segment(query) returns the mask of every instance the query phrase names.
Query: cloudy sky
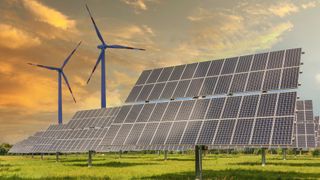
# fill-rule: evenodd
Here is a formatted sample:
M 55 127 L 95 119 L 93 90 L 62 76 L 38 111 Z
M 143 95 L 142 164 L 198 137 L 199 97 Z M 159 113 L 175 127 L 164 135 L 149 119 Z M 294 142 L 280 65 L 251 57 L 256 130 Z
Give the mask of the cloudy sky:
M 28 66 L 28 62 L 59 66 L 78 42 L 82 39 L 82 44 L 65 69 L 77 101 L 75 105 L 66 87 L 63 86 L 64 123 L 78 110 L 100 108 L 100 69 L 95 73 L 91 82 L 87 86 L 86 81 L 96 61 L 99 51 L 96 47 L 99 42 L 84 6 L 87 2 L 106 41 L 113 44 L 117 43 L 148 49 L 146 51 L 109 50 L 107 56 L 107 106 L 117 106 L 123 103 L 142 70 L 163 66 L 167 66 L 214 59 L 289 48 L 302 47 L 306 54 L 302 56 L 304 64 L 302 68 L 303 73 L 300 78 L 301 86 L 298 93 L 301 98 L 314 100 L 315 112 L 319 114 L 320 103 L 319 99 L 320 85 L 320 20 L 320 1 L 281 1 L 275 0 L 271 1 L 223 0 L 211 0 L 195 1 L 177 0 L 173 1 L 165 0 L 90 0 L 85 1 L 71 0 L 65 1 L 41 0 L 0 0 L 0 142 L 14 143 L 51 124 L 57 123 L 57 73 Z

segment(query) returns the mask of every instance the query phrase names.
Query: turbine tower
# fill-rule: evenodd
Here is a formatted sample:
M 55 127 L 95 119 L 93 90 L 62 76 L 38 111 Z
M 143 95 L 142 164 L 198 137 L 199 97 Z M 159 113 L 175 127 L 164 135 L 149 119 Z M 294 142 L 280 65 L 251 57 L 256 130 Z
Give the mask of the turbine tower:
M 106 66 L 105 57 L 105 53 L 107 49 L 121 49 L 138 50 L 142 50 L 144 51 L 145 49 L 131 47 L 120 45 L 112 45 L 106 44 L 95 22 L 87 5 L 86 4 L 86 8 L 89 14 L 96 32 L 96 33 L 102 44 L 98 45 L 97 48 L 101 50 L 101 51 L 98 58 L 96 63 L 88 79 L 87 84 L 88 84 L 91 78 L 99 63 L 101 62 L 101 108 L 106 108 L 106 74 L 105 70 Z
M 56 71 L 58 72 L 58 124 L 62 124 L 62 76 L 70 92 L 75 103 L 76 103 L 73 93 L 67 78 L 63 71 L 64 68 L 72 56 L 80 45 L 81 43 L 81 41 L 80 41 L 73 51 L 70 54 L 65 60 L 61 67 L 57 67 L 47 66 L 39 64 L 27 63 L 30 65 L 35 66 L 46 69 Z

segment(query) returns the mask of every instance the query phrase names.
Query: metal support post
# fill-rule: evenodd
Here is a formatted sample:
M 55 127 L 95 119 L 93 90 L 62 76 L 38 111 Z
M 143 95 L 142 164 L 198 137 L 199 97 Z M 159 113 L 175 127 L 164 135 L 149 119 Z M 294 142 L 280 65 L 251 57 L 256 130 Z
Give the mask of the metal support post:
M 283 155 L 283 160 L 286 160 L 287 149 L 285 148 L 282 149 Z
M 59 154 L 61 153 L 57 152 L 56 153 L 56 162 L 59 162 Z
M 202 180 L 202 146 L 196 145 L 195 148 L 195 166 L 196 180 Z
M 266 162 L 266 148 L 262 148 L 262 153 L 261 151 L 262 157 L 262 166 L 265 166 Z
M 42 152 L 41 155 L 41 160 L 45 159 L 42 157 L 44 156 Z
M 90 150 L 88 153 L 88 167 L 92 167 L 92 153 L 94 152 Z

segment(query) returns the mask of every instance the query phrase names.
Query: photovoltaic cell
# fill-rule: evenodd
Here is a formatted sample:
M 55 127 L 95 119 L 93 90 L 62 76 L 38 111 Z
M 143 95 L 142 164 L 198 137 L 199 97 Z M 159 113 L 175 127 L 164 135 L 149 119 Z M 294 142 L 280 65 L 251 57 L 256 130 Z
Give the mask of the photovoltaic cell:
M 128 136 L 128 137 L 125 142 L 125 144 L 130 145 L 135 145 L 137 142 L 143 129 L 145 125 L 146 124 L 134 124 L 134 125 L 129 135 Z
M 166 110 L 166 111 L 163 116 L 162 121 L 174 121 L 174 120 L 179 109 L 182 102 L 183 101 L 173 101 L 175 102 L 170 102 Z
M 298 79 L 299 69 L 298 67 L 296 68 L 288 68 L 283 70 L 281 85 L 281 88 L 284 89 L 288 89 L 293 88 L 298 86 Z
M 187 123 L 188 122 L 184 121 L 182 122 L 174 122 L 172 126 L 172 129 L 169 134 L 165 144 L 178 144 L 180 143 L 180 139 L 181 139 L 185 128 Z
M 280 80 L 281 72 L 281 70 L 271 70 L 266 72 L 264 81 L 263 90 L 267 90 L 278 89 Z
M 238 74 L 234 75 L 232 83 L 229 91 L 232 92 L 243 92 L 245 87 L 248 75 L 248 73 L 241 73 L 243 74 Z
M 251 135 L 251 131 L 250 131 L 252 128 L 254 119 L 239 119 L 235 128 L 235 131 L 233 137 L 232 144 L 238 145 L 245 144 L 249 144 L 250 139 Z
M 181 141 L 181 144 L 195 144 L 197 139 L 198 131 L 199 133 L 202 123 L 202 121 L 190 121 L 187 126 L 185 132 Z
M 203 80 L 205 79 L 201 78 L 199 79 L 193 79 L 190 84 L 190 87 L 189 87 L 187 92 L 185 96 L 188 97 L 194 97 L 198 95 L 199 93 L 199 91 L 202 86 Z
M 299 66 L 300 64 L 301 53 L 301 48 L 295 48 L 297 49 L 292 49 L 286 50 L 285 60 L 284 67 L 286 67 Z
M 115 119 L 114 122 L 117 123 L 122 123 L 125 119 L 130 110 L 132 106 L 130 105 L 126 105 L 128 106 L 123 106 L 120 110 L 119 114 L 118 115 Z
M 287 115 L 294 114 L 295 109 L 295 105 L 296 101 L 294 97 L 296 97 L 296 92 L 293 92 L 289 93 L 281 93 L 279 96 L 277 111 L 277 116 L 283 115 Z
M 219 119 L 221 115 L 222 110 L 224 106 L 224 103 L 226 98 L 214 98 L 216 99 L 212 99 L 208 108 L 208 111 L 206 115 L 206 119 Z
M 123 124 L 120 129 L 117 135 L 112 143 L 112 145 L 122 145 L 124 142 L 128 134 L 132 127 L 132 124 Z
M 173 97 L 173 93 L 178 83 L 177 81 L 173 82 L 168 82 L 165 87 L 161 95 L 161 98 L 159 99 L 169 99 Z
M 160 103 L 156 104 L 156 105 L 151 116 L 149 120 L 150 122 L 153 121 L 160 121 L 165 110 L 168 104 L 167 102 L 163 103 Z
M 248 72 L 250 69 L 251 64 L 253 56 L 254 55 L 250 55 L 246 56 L 243 56 L 239 58 L 239 61 L 237 66 L 236 73 L 243 72 Z
M 197 143 L 198 144 L 203 145 L 208 144 L 212 144 L 213 138 L 214 138 L 215 132 L 217 128 L 218 121 L 214 120 L 215 121 L 204 121 L 199 136 Z
M 149 85 L 145 85 L 141 91 L 137 99 L 137 101 L 143 101 L 148 99 L 149 95 L 150 94 L 152 90 L 154 85 L 152 84 L 147 84 Z
M 144 84 L 147 80 L 150 74 L 151 74 L 151 70 L 146 70 L 144 71 L 143 71 L 136 83 L 136 85 Z
M 145 104 L 142 110 L 141 111 L 141 112 L 136 121 L 139 122 L 147 122 L 155 106 L 155 104 Z
M 251 71 L 264 70 L 266 67 L 267 62 L 268 58 L 268 53 L 263 53 L 259 54 L 255 54 L 254 57 L 251 68 Z
M 216 60 L 212 61 L 212 62 L 208 71 L 208 74 L 206 75 L 210 76 L 214 76 L 219 75 L 223 65 L 224 61 L 225 60 Z
M 258 105 L 259 95 L 253 95 L 251 96 L 247 96 L 243 98 L 243 100 L 239 115 L 239 117 L 254 117 L 256 113 L 256 110 Z
M 158 123 L 148 123 L 145 127 L 138 141 L 138 144 L 147 145 L 149 145 L 155 132 L 156 132 L 158 125 Z
M 205 78 L 205 80 L 204 81 L 201 89 L 200 92 L 201 95 L 212 95 L 215 88 L 216 83 L 217 81 L 217 77 L 208 77 L 210 78 Z
M 271 135 L 273 120 L 272 118 L 259 118 L 261 119 L 256 119 L 255 126 L 252 138 L 252 144 L 258 144 L 262 145 L 265 144 L 269 144 Z
M 165 141 L 172 124 L 171 122 L 163 122 L 165 123 L 160 123 L 158 128 L 156 132 L 155 133 L 154 137 L 152 141 L 152 144 L 164 144 Z
M 263 84 L 264 71 L 260 72 L 251 72 L 249 75 L 246 88 L 246 91 L 257 91 L 261 90 L 262 82 Z
M 282 51 L 278 51 L 272 52 L 270 53 L 268 62 L 267 67 L 269 69 L 277 68 L 281 68 L 283 63 L 284 57 L 284 52 L 285 52 L 283 49 Z
M 219 124 L 219 125 L 216 136 L 214 143 L 215 144 L 230 144 L 231 138 L 233 131 L 234 128 L 235 120 L 221 120 Z
M 156 84 L 153 89 L 151 93 L 152 94 L 150 94 L 148 99 L 151 100 L 155 100 L 159 99 L 160 96 L 165 86 L 165 83 L 158 83 L 160 84 Z
M 199 63 L 196 71 L 194 75 L 195 78 L 201 77 L 205 77 L 207 73 L 208 69 L 210 65 L 211 61 L 207 61 L 205 62 L 201 62 Z
M 163 69 L 159 78 L 157 81 L 158 82 L 164 82 L 168 80 L 174 68 L 175 67 L 168 67 Z
M 195 102 L 195 101 L 190 100 L 188 101 L 183 101 L 180 108 L 176 118 L 176 120 L 188 120 L 191 112 L 193 108 L 193 106 Z
M 220 76 L 220 78 L 218 80 L 215 90 L 214 94 L 227 94 L 231 83 L 232 77 L 232 75 L 228 75 L 224 76 Z
M 143 107 L 143 104 L 136 104 L 138 105 L 133 105 L 128 115 L 125 120 L 125 123 L 131 123 L 135 122 L 139 114 Z
M 173 71 L 170 77 L 170 80 L 179 80 L 183 72 L 186 65 L 182 65 L 178 66 L 175 66 Z
M 142 90 L 143 86 L 135 86 L 131 91 L 126 101 L 127 102 L 131 102 L 135 101 L 141 90 Z
M 155 83 L 158 79 L 162 70 L 162 68 L 158 68 L 160 69 L 154 69 L 151 73 L 147 81 L 147 83 Z
M 277 94 L 263 94 L 261 97 L 260 101 L 260 105 L 258 111 L 258 117 L 271 116 L 273 117 L 276 106 Z
M 274 127 L 272 140 L 272 144 L 276 144 L 274 145 L 280 144 L 278 145 L 285 144 L 291 144 L 292 142 L 291 134 L 293 129 L 293 117 L 285 117 L 281 118 L 276 118 L 275 121 Z
M 224 110 L 222 117 L 223 118 L 235 118 L 237 117 L 240 106 L 241 101 L 242 97 L 240 96 L 234 96 L 236 97 L 231 97 L 227 98 L 227 99 Z
M 190 118 L 191 120 L 195 120 L 204 119 L 206 114 L 207 110 L 210 100 L 211 99 L 198 99 L 195 104 Z
M 190 80 L 183 80 L 185 81 L 180 81 L 177 86 L 173 95 L 173 97 L 177 98 L 178 97 L 185 97 L 185 93 L 186 93 L 188 86 L 189 88 Z
M 188 79 L 192 78 L 196 68 L 197 68 L 198 63 L 195 63 L 191 64 L 187 64 L 187 65 L 182 75 L 181 79 Z

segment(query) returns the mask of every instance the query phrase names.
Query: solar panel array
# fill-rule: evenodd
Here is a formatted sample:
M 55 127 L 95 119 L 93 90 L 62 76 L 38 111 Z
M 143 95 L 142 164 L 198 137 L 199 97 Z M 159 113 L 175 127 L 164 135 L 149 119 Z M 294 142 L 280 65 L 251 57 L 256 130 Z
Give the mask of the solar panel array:
M 35 144 L 31 151 L 31 153 L 44 153 L 55 152 L 57 151 L 53 151 L 52 146 L 59 134 L 63 133 L 66 129 L 66 125 L 64 124 L 60 124 L 62 125 L 50 125 L 47 130 L 43 132 L 41 136 L 35 142 Z
M 298 87 L 298 80 L 301 52 L 301 48 L 271 52 L 223 59 L 190 64 L 147 70 L 143 71 L 129 95 L 126 101 L 127 103 L 132 102 L 151 101 L 165 99 L 174 99 L 184 97 L 194 97 L 201 96 L 220 95 L 232 93 L 275 90 L 284 89 L 293 89 Z
M 299 100 L 298 102 L 297 100 L 296 113 L 296 117 L 294 133 L 295 137 L 295 142 L 294 146 L 298 148 L 315 148 L 316 146 L 315 131 L 315 126 L 313 112 L 313 107 L 312 100 Z
M 86 152 L 90 150 L 96 150 L 100 142 L 108 130 L 109 127 L 114 118 L 119 112 L 119 108 L 108 108 L 104 109 L 99 109 L 93 110 L 83 111 L 76 113 L 74 117 L 67 124 L 64 132 L 59 134 L 51 147 L 54 152 Z
M 36 143 L 41 137 L 43 133 L 43 131 L 38 131 L 40 132 L 37 132 L 33 135 L 15 144 L 9 151 L 9 153 L 21 154 L 30 153 L 31 153 Z
M 112 123 L 108 132 L 100 144 L 109 148 L 110 144 L 115 149 L 121 149 L 127 147 L 132 147 L 141 148 L 150 146 L 162 148 L 167 145 L 172 146 L 208 145 L 225 146 L 285 146 L 292 143 L 292 132 L 294 117 L 296 97 L 296 92 L 286 92 L 284 93 L 272 93 L 257 95 L 252 95 L 221 97 L 187 100 L 129 105 L 122 106 L 118 115 Z
M 207 145 L 214 148 L 221 147 L 286 147 L 292 145 L 292 136 L 297 94 L 294 90 L 298 87 L 298 80 L 301 52 L 301 48 L 293 49 L 272 52 L 190 64 L 144 71 L 130 93 L 124 105 L 118 108 L 110 108 L 77 112 L 73 118 L 64 126 L 50 126 L 33 149 L 35 153 L 39 151 L 54 152 L 85 152 L 91 150 L 102 152 L 108 151 L 131 150 L 176 150 L 193 149 L 194 145 Z
M 48 129 L 44 131 L 39 132 L 25 140 L 20 143 L 15 144 L 9 153 L 44 153 L 67 152 L 86 152 L 90 150 L 96 150 L 98 145 L 106 133 L 111 123 L 119 111 L 119 108 L 115 107 L 114 108 L 96 109 L 92 110 L 78 111 L 67 124 L 59 125 L 50 125 Z

